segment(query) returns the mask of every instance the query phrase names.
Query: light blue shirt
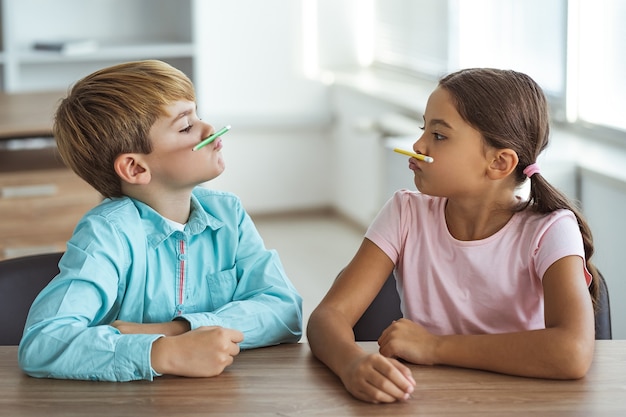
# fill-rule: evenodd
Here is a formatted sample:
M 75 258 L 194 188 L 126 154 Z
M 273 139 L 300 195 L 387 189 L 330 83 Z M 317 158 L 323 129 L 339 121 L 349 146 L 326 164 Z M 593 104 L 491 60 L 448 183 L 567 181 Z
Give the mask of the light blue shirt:
M 149 206 L 131 198 L 108 199 L 86 214 L 78 224 L 59 264 L 60 273 L 38 296 L 31 307 L 18 353 L 19 364 L 27 374 L 37 377 L 121 381 L 154 378 L 150 357 L 152 342 L 163 335 L 149 334 L 122 334 L 109 324 L 116 320 L 141 323 L 165 322 L 178 318 L 186 319 L 193 329 L 203 326 L 215 325 L 240 330 L 244 335 L 242 349 L 299 341 L 302 331 L 302 299 L 286 276 L 276 251 L 266 249 L 251 219 L 233 194 L 197 187 L 192 193 L 190 218 L 181 232 Z

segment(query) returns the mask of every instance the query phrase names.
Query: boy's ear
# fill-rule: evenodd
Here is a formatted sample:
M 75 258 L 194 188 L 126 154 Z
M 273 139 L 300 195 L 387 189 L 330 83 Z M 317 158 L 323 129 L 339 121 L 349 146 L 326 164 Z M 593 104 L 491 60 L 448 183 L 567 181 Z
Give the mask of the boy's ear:
M 492 179 L 501 179 L 507 177 L 514 171 L 518 164 L 519 160 L 517 153 L 511 149 L 508 148 L 504 149 L 498 149 L 494 150 L 491 156 L 492 158 L 491 164 L 489 165 L 487 175 Z
M 139 154 L 125 153 L 126 154 L 121 154 L 114 160 L 114 168 L 119 177 L 125 182 L 136 185 L 145 185 L 149 183 L 151 178 L 150 172 L 147 166 L 144 162 Z

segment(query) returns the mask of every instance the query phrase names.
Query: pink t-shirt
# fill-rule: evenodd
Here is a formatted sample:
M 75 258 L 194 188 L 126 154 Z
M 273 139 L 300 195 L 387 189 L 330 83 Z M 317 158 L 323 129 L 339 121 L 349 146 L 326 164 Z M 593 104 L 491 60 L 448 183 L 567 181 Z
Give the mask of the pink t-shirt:
M 526 210 L 515 214 L 501 230 L 486 239 L 471 241 L 460 241 L 451 236 L 447 228 L 444 213 L 446 199 L 401 189 L 388 201 L 369 228 L 365 236 L 385 252 L 395 264 L 395 274 L 404 317 L 420 324 L 434 334 L 474 334 L 510 332 L 545 328 L 544 316 L 542 278 L 546 270 L 558 259 L 571 255 L 584 256 L 582 237 L 574 214 L 566 209 L 543 215 Z M 585 275 L 589 284 L 591 277 L 585 267 Z

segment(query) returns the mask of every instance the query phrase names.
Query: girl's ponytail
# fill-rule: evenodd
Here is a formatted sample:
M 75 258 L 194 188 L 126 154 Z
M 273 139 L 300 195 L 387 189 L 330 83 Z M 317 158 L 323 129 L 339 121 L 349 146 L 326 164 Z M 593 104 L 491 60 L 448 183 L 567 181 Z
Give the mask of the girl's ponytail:
M 591 261 L 591 258 L 594 253 L 594 248 L 592 234 L 589 226 L 576 205 L 561 192 L 550 184 L 538 171 L 528 176 L 531 183 L 529 199 L 522 205 L 521 209 L 528 207 L 540 213 L 549 213 L 559 209 L 566 209 L 572 211 L 576 217 L 578 222 L 582 237 L 586 264 L 588 270 L 593 276 L 589 289 L 595 309 L 597 306 L 600 291 L 598 283 L 599 279 L 599 273 Z

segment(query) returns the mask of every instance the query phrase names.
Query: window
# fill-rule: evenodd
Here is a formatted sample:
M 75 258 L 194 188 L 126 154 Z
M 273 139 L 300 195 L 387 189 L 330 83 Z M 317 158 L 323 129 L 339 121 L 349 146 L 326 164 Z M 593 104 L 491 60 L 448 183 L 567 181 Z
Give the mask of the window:
M 448 9 L 446 1 L 418 0 L 377 0 L 375 4 L 375 34 L 374 59 L 378 64 L 406 70 L 428 76 L 440 76 L 448 71 Z
M 615 0 L 375 0 L 375 32 L 374 65 L 390 67 L 435 79 L 448 72 L 467 67 L 485 67 L 512 68 L 529 74 L 542 86 L 551 104 L 554 119 L 589 126 L 599 126 L 626 131 L 626 119 L 623 115 L 626 104 L 626 46 L 626 1 Z
M 569 118 L 571 122 L 578 120 L 596 125 L 601 125 L 626 131 L 626 119 L 625 115 L 626 104 L 626 28 L 623 24 L 626 20 L 626 2 L 622 0 L 579 0 L 570 2 L 570 23 L 573 31 L 572 40 L 575 44 L 572 52 L 572 83 L 570 92 L 573 96 Z

